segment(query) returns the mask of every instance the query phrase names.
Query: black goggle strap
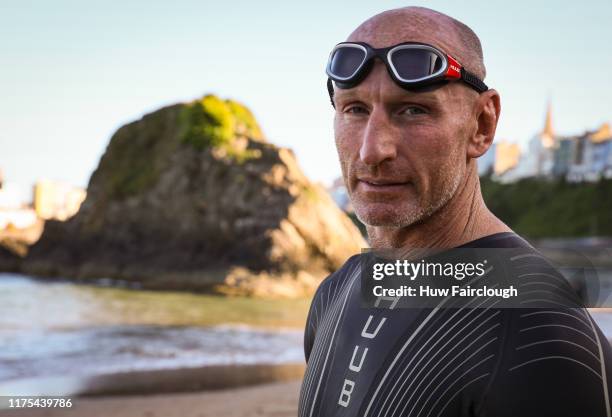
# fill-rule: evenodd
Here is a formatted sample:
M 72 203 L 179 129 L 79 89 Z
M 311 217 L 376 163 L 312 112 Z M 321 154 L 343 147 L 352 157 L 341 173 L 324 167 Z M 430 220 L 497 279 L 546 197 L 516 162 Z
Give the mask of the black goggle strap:
M 467 84 L 474 88 L 477 92 L 482 93 L 489 89 L 487 85 L 475 75 L 461 67 L 461 79 Z
M 334 90 L 331 78 L 328 78 L 327 83 L 327 87 L 331 103 L 334 109 L 335 109 L 335 104 L 333 98 L 334 94 Z

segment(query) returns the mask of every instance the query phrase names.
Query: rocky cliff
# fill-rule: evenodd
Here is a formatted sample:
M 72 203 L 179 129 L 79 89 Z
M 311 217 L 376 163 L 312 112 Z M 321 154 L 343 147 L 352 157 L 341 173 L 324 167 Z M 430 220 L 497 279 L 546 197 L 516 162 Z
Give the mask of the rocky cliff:
M 120 128 L 113 136 L 88 184 L 87 197 L 77 214 L 66 222 L 47 221 L 41 238 L 29 251 L 21 266 L 21 271 L 28 274 L 83 279 L 108 278 L 140 282 L 145 288 L 196 290 L 238 294 L 295 296 L 313 291 L 320 279 L 366 245 L 357 229 L 320 186 L 310 182 L 301 171 L 292 152 L 267 142 L 250 111 L 239 103 L 208 95 L 191 103 L 174 105 L 160 109 Z

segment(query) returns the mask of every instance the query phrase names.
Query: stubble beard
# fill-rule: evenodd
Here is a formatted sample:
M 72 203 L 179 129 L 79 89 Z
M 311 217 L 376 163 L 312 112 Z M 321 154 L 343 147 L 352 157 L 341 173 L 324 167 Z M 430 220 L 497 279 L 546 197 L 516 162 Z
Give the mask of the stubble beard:
M 444 169 L 440 171 L 444 174 L 440 180 L 442 191 L 436 194 L 432 200 L 423 205 L 419 204 L 411 210 L 394 210 L 393 216 L 385 216 L 387 219 L 379 219 L 376 214 L 372 215 L 361 202 L 355 199 L 351 196 L 351 202 L 354 208 L 355 215 L 364 224 L 368 226 L 376 226 L 396 228 L 405 228 L 415 224 L 426 220 L 443 207 L 451 200 L 457 191 L 461 182 L 461 176 L 456 174 L 450 169 Z

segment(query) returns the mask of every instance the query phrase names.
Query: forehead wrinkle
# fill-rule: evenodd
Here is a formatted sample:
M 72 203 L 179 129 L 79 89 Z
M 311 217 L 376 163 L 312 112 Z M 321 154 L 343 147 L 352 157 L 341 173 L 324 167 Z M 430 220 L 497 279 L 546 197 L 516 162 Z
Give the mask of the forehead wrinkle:
M 335 89 L 338 98 L 343 99 L 357 99 L 380 100 L 382 95 L 383 90 L 382 85 L 387 81 L 391 83 L 389 86 L 393 89 L 398 88 L 391 79 L 383 63 L 377 60 L 376 60 L 373 67 L 362 82 L 355 86 L 349 89 Z M 389 78 L 386 81 L 384 77 Z

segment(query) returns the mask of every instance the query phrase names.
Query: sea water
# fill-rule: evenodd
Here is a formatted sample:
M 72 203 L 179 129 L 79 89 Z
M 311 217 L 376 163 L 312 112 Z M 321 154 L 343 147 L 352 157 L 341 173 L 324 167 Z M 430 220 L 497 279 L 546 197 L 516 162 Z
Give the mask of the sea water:
M 174 308 L 177 315 L 190 315 L 189 305 L 180 298 L 170 306 L 164 305 L 165 314 L 159 314 L 154 297 L 143 299 L 139 290 L 121 290 L 64 282 L 43 281 L 16 274 L 0 274 L 0 383 L 13 380 L 64 376 L 95 375 L 138 370 L 149 370 L 233 364 L 276 364 L 304 362 L 302 338 L 303 330 L 299 328 L 264 328 L 235 323 L 207 325 L 183 325 L 167 324 L 178 321 L 189 322 L 184 316 L 180 320 L 168 319 L 168 310 Z M 150 303 L 146 306 L 149 317 L 142 317 L 143 303 Z M 140 305 L 138 310 L 130 310 L 132 305 Z M 197 300 L 198 295 L 191 295 L 192 299 Z

